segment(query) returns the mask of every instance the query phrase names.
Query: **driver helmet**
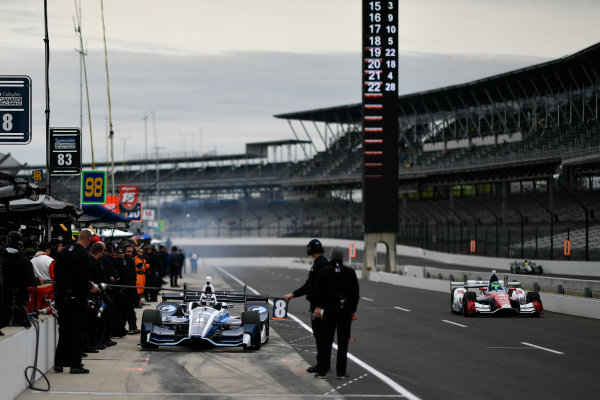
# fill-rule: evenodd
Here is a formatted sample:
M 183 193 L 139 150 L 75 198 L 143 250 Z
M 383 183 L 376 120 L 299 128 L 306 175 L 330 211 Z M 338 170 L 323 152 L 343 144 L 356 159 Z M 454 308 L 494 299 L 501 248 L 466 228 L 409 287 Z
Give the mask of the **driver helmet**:
M 502 289 L 499 281 L 494 281 L 490 283 L 490 290 L 493 291 L 498 291 Z
M 204 288 L 204 292 L 201 297 L 200 301 L 202 306 L 210 307 L 214 307 L 215 303 L 216 303 L 216 299 L 213 293 L 212 292 L 212 288 L 209 286 Z
M 201 298 L 201 305 L 207 307 L 213 307 L 215 304 L 215 300 L 213 296 L 209 294 L 204 294 Z

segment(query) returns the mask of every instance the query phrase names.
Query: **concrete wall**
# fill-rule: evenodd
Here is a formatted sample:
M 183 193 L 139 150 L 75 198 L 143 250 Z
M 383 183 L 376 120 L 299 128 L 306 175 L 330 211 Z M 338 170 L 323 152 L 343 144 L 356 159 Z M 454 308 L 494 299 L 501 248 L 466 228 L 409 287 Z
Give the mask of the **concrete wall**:
M 6 327 L 1 329 L 5 336 L 0 338 L 0 400 L 7 400 L 16 398 L 28 385 L 24 372 L 28 366 L 33 366 L 35 357 L 36 330 L 33 326 L 28 329 L 21 327 Z M 52 368 L 57 340 L 57 323 L 55 317 L 40 317 L 39 324 L 39 343 L 37 368 L 45 373 Z M 36 381 L 35 387 L 46 388 L 46 383 L 39 373 L 36 373 Z M 31 377 L 31 369 L 29 369 L 27 375 Z
M 500 258 L 453 254 L 426 250 L 416 247 L 397 245 L 396 249 L 397 255 L 413 257 L 449 264 L 453 264 L 494 269 L 509 272 L 510 264 L 516 260 L 512 258 Z M 222 246 L 231 245 L 261 245 L 278 246 L 291 245 L 303 248 L 312 238 L 218 238 L 207 239 L 185 238 L 174 239 L 174 244 L 178 246 L 208 245 L 213 244 Z M 543 260 L 539 262 L 547 273 L 577 276 L 591 276 L 600 277 L 600 262 L 568 261 L 557 261 Z M 348 249 L 351 243 L 356 243 L 357 250 L 364 251 L 364 242 L 360 240 L 353 240 L 322 238 L 321 240 L 326 249 L 336 246 Z M 353 259 L 352 263 L 362 264 L 363 259 Z

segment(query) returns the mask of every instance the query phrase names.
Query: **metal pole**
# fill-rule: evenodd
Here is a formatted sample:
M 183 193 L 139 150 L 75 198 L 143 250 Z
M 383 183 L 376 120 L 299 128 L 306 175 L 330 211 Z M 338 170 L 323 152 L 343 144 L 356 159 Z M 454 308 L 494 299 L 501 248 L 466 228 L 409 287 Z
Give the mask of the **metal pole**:
M 45 45 L 45 93 L 46 107 L 45 111 L 46 121 L 45 127 L 46 131 L 46 163 L 48 174 L 47 196 L 51 194 L 50 156 L 50 140 L 49 136 L 50 114 L 50 106 L 49 83 L 49 46 L 48 23 L 47 0 L 44 0 L 44 15 L 45 35 L 44 39 Z

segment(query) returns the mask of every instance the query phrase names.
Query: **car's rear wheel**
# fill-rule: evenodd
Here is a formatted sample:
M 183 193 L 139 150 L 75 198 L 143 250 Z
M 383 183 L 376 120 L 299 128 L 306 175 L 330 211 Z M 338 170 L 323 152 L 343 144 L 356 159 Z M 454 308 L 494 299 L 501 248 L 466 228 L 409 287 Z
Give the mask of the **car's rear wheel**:
M 542 266 L 536 266 L 535 269 L 535 273 L 538 274 L 543 274 L 543 270 Z
M 151 331 L 154 325 L 160 325 L 162 321 L 161 312 L 158 310 L 146 309 L 148 310 L 144 310 L 142 317 L 142 321 L 140 333 L 140 343 L 142 348 L 147 349 L 155 349 L 159 346 L 147 342 L 148 335 Z

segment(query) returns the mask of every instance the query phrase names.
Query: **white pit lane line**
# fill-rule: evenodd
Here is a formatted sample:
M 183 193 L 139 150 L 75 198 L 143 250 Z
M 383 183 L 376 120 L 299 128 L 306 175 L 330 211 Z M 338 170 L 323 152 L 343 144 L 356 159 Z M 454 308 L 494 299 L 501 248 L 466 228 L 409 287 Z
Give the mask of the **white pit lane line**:
M 363 300 L 371 302 L 374 301 L 373 299 L 365 297 L 361 297 L 362 300 L 363 298 Z
M 416 396 L 394 381 L 393 380 L 356 357 L 350 353 L 347 353 L 348 358 L 367 371 L 378 378 L 399 394 L 410 400 L 420 400 L 420 398 Z M 312 329 L 298 318 L 288 312 L 288 316 L 295 321 L 306 330 L 312 333 Z M 242 281 L 222 268 L 220 266 L 216 268 L 243 286 L 246 284 Z M 248 290 L 252 291 L 254 294 L 259 295 L 260 293 L 247 285 Z M 337 351 L 337 346 L 334 342 L 333 346 Z M 271 301 L 268 302 L 272 305 Z M 384 397 L 383 395 L 378 397 Z
M 525 342 L 521 342 L 521 344 L 537 349 L 538 349 L 549 352 L 562 355 L 565 353 L 558 351 L 543 347 L 532 344 Z
M 411 312 L 411 310 L 396 306 L 394 308 L 399 310 L 407 312 Z

